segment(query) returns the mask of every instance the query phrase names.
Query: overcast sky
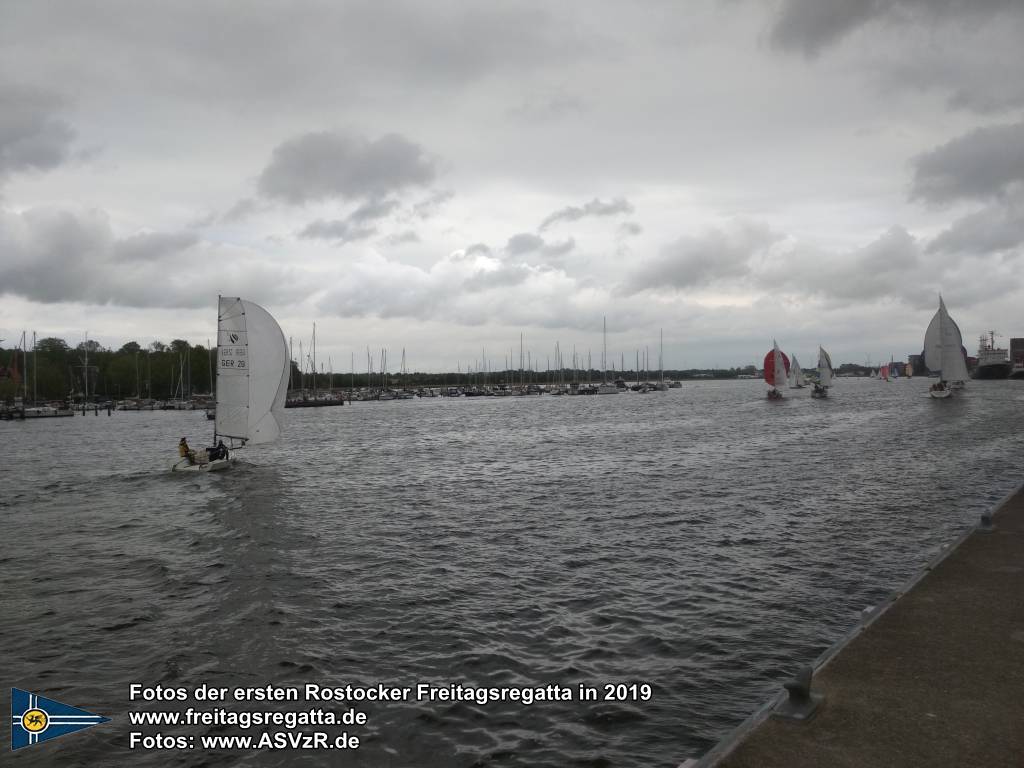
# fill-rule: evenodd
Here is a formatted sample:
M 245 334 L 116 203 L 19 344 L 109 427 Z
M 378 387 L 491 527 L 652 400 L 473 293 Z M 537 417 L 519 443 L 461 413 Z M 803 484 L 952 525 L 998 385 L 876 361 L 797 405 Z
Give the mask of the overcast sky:
M 659 330 L 664 329 L 666 368 L 744 365 L 761 359 L 774 339 L 810 366 L 821 342 L 837 361 L 887 360 L 918 352 L 940 290 L 972 353 L 982 331 L 1024 337 L 1024 4 L 1018 0 L 722 0 L 626 3 L 588 2 L 47 2 L 4 2 L 0 32 L 0 334 L 6 347 L 23 329 L 79 342 L 86 334 L 109 346 L 182 337 L 200 344 L 215 336 L 217 294 L 241 296 L 265 305 L 299 347 L 317 322 L 318 361 L 365 370 L 366 349 L 387 347 L 392 371 L 405 348 L 410 369 L 437 370 L 480 364 L 482 348 L 497 369 L 521 338 L 543 368 L 555 345 L 600 357 L 602 316 L 607 316 L 609 356 L 630 366 L 639 347 L 656 359 Z

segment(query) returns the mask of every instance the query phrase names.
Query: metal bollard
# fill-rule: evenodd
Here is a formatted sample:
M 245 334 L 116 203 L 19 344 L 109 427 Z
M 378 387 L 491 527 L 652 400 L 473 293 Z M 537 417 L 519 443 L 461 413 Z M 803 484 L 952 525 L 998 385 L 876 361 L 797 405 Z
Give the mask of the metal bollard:
M 813 668 L 809 665 L 802 667 L 795 677 L 783 685 L 788 692 L 788 698 L 777 707 L 773 714 L 779 717 L 801 721 L 809 719 L 813 715 L 824 698 L 823 694 L 814 694 L 811 690 L 813 675 Z

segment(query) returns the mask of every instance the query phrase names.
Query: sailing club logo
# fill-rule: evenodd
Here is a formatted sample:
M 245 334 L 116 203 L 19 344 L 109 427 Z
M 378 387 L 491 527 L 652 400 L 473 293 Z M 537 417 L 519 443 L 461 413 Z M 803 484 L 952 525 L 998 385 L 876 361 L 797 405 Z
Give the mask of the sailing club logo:
M 12 751 L 29 746 L 109 721 L 110 719 L 81 709 L 16 688 L 12 688 L 11 699 L 12 723 Z
M 238 343 L 240 336 L 236 333 L 230 333 L 229 338 L 232 344 L 234 344 Z

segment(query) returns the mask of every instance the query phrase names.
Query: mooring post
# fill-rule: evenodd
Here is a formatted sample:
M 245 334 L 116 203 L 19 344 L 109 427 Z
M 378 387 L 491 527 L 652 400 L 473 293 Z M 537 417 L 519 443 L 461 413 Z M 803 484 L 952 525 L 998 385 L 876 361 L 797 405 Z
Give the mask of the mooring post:
M 793 679 L 783 684 L 788 693 L 787 699 L 778 705 L 773 714 L 779 717 L 803 721 L 811 717 L 824 697 L 822 694 L 816 694 L 811 691 L 813 676 L 813 668 L 809 665 L 804 665 Z

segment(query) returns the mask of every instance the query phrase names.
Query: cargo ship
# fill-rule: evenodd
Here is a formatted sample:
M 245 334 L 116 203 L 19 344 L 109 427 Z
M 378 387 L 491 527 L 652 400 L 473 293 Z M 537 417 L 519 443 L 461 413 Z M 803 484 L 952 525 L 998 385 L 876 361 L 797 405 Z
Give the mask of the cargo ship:
M 1012 363 L 1010 378 L 1015 379 L 1024 379 L 1024 338 L 1011 338 L 1010 343 L 1010 355 Z
M 1009 377 L 1012 366 L 1005 348 L 996 348 L 994 339 L 995 331 L 989 331 L 988 335 L 982 335 L 979 340 L 978 361 L 974 374 L 975 379 L 1005 379 Z

